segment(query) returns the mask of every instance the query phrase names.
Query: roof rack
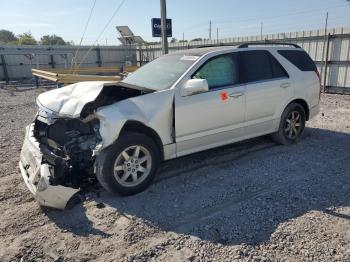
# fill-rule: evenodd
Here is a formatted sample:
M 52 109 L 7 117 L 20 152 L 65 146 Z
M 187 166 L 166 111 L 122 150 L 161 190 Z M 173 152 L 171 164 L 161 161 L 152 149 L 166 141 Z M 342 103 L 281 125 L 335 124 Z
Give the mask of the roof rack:
M 277 42 L 273 42 L 265 41 L 263 42 L 251 42 L 242 44 L 237 47 L 240 48 L 247 48 L 252 45 L 283 45 L 292 46 L 296 48 L 302 48 L 299 45 L 291 43 Z

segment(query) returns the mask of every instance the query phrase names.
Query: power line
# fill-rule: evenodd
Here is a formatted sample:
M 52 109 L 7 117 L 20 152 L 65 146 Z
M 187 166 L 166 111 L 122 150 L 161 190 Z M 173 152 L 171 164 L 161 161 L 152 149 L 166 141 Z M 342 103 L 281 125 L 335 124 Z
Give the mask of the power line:
M 111 17 L 106 24 L 96 39 L 94 43 L 89 49 L 86 53 L 84 57 L 82 59 L 77 68 L 79 68 L 83 62 L 84 62 L 88 55 L 99 40 L 107 28 L 113 20 L 116 15 L 125 2 L 127 0 L 122 0 L 120 4 L 118 6 L 113 13 Z
M 122 0 L 122 1 L 116 9 L 107 23 L 101 32 L 98 36 L 96 40 L 96 42 L 99 40 L 107 28 L 113 20 L 116 15 L 119 11 L 121 7 L 122 7 L 126 0 Z
M 83 32 L 79 45 L 81 45 L 85 36 L 87 29 L 91 19 L 93 13 L 96 5 L 96 1 L 98 0 L 94 0 L 91 10 L 84 28 Z
M 78 54 L 79 50 L 81 46 L 87 30 L 89 24 L 93 13 L 96 5 L 96 1 L 98 0 L 94 0 L 93 4 L 91 9 L 87 20 L 84 28 L 83 33 L 80 40 L 78 49 L 77 49 L 73 58 L 72 59 L 71 67 L 73 67 L 73 62 L 76 66 L 76 58 Z

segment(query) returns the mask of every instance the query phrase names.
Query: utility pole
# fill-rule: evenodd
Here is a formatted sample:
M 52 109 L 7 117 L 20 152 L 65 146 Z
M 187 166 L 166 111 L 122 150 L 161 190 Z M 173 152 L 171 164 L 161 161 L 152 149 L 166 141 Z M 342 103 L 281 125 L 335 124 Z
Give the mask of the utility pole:
M 217 43 L 219 43 L 219 28 L 217 28 Z
M 168 54 L 168 43 L 167 36 L 166 13 L 166 0 L 160 0 L 161 16 L 161 26 L 162 44 L 162 53 L 164 54 Z
M 325 29 L 324 34 L 325 32 L 324 42 L 322 52 L 322 61 L 323 63 L 321 67 L 321 71 L 320 74 L 323 79 L 327 78 L 326 77 L 326 75 L 322 72 L 326 72 L 327 60 L 325 56 L 326 46 L 327 41 L 328 37 L 327 35 L 328 27 L 328 22 L 329 14 L 327 11 L 326 16 L 325 25 Z M 325 88 L 324 86 L 323 89 Z
M 262 40 L 263 34 L 263 22 L 261 22 L 260 31 L 261 40 Z
M 212 23 L 210 19 L 209 26 L 209 40 L 213 39 L 212 38 Z
M 185 45 L 185 35 L 184 31 L 182 37 L 183 41 L 183 45 Z

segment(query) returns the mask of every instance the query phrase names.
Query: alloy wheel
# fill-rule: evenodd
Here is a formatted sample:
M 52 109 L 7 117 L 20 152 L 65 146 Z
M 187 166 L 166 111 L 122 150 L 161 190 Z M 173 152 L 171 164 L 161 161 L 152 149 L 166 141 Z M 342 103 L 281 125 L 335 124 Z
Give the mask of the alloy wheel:
M 287 118 L 285 123 L 284 132 L 287 138 L 292 139 L 294 139 L 298 137 L 302 130 L 302 118 L 301 114 L 297 111 L 293 111 L 291 112 L 290 112 Z
M 114 176 L 117 181 L 122 185 L 126 187 L 134 187 L 142 183 L 147 177 L 151 173 L 152 161 L 151 153 L 145 147 L 138 145 L 134 145 L 136 146 L 131 146 L 123 150 L 118 156 L 114 164 Z

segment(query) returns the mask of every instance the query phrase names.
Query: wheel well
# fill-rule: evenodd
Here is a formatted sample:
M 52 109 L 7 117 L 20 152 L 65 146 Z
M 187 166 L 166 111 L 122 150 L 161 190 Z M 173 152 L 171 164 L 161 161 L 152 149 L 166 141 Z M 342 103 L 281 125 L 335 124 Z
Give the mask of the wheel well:
M 164 155 L 163 144 L 158 134 L 151 128 L 147 126 L 140 122 L 136 121 L 127 121 L 124 125 L 120 133 L 120 135 L 127 132 L 134 132 L 143 134 L 149 136 L 156 144 L 159 150 L 162 161 L 164 159 Z
M 306 101 L 302 99 L 298 99 L 294 100 L 289 104 L 293 103 L 297 103 L 301 105 L 304 109 L 306 114 L 306 121 L 310 120 L 309 119 L 309 107 Z

